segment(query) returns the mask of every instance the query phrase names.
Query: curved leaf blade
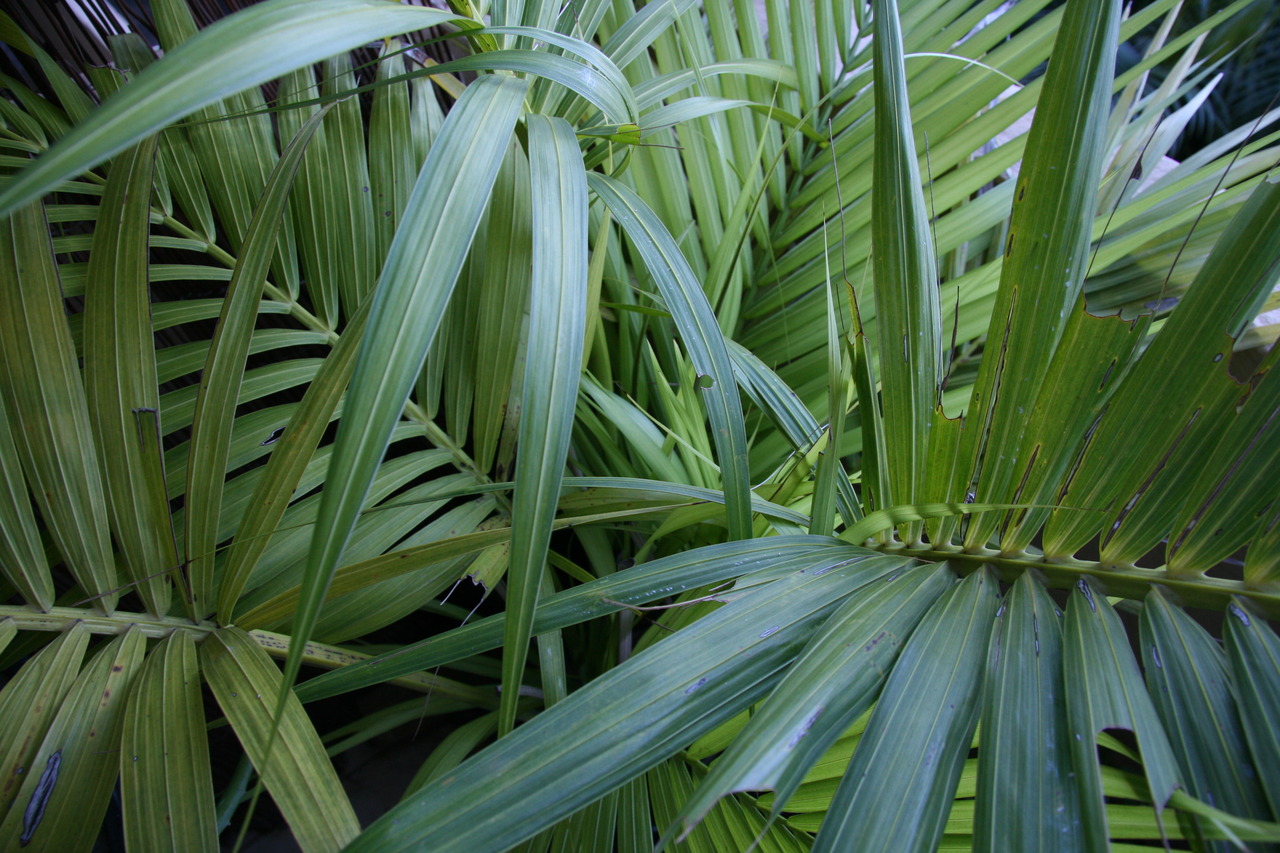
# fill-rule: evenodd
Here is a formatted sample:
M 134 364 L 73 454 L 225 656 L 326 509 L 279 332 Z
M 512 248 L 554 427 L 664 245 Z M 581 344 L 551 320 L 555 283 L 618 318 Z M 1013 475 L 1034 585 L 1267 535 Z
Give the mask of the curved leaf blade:
M 282 686 L 278 668 L 256 641 L 235 627 L 217 630 L 200 647 L 201 667 L 218 703 L 304 851 L 337 850 L 357 835 L 360 828 L 357 818 L 317 734 L 300 703 L 287 691 L 283 712 L 277 720 L 272 713 Z
M 533 212 L 533 272 L 528 341 L 522 396 L 512 522 L 511 559 L 509 570 L 499 730 L 504 735 L 513 728 L 536 605 L 572 431 L 586 324 L 587 276 L 587 187 L 579 147 L 572 127 L 563 120 L 531 115 L 527 120 Z
M 458 17 L 443 11 L 372 0 L 269 0 L 227 17 L 197 34 L 152 65 L 71 130 L 34 163 L 7 181 L 0 190 L 0 215 L 6 215 L 53 189 L 58 183 L 81 174 L 131 144 L 206 105 L 299 68 L 379 38 L 434 26 Z
M 777 817 L 806 774 L 858 716 L 872 704 L 908 636 L 935 601 L 954 583 L 954 576 L 944 567 L 936 565 L 896 572 L 850 597 L 816 634 L 785 677 L 727 749 L 682 809 L 686 834 L 717 800 L 735 791 L 775 789 L 772 817 Z
M 70 628 L 29 659 L 0 692 L 0 816 L 8 814 L 15 801 L 50 724 L 79 673 L 82 659 L 91 635 L 82 622 L 74 622 Z
M 1108 849 L 1108 822 L 1096 745 L 1098 737 L 1108 729 L 1129 730 L 1136 735 L 1151 795 L 1158 812 L 1162 810 L 1181 783 L 1181 775 L 1166 734 L 1142 678 L 1119 617 L 1103 595 L 1095 590 L 1087 580 L 1080 580 L 1068 603 L 1064 631 L 1064 686 L 1070 730 L 1074 734 L 1073 762 L 1082 808 L 1081 833 L 1086 850 Z
M 890 559 L 860 561 L 843 565 L 817 560 L 771 583 L 754 587 L 719 609 L 601 676 L 405 801 L 370 826 L 348 851 L 430 849 L 441 852 L 483 849 L 503 849 L 555 823 L 669 757 L 681 747 L 752 704 L 775 682 L 780 671 L 843 598 L 903 562 Z M 485 819 L 496 814 L 508 815 L 504 820 Z
M 806 535 L 743 540 L 705 547 L 657 560 L 559 593 L 544 600 L 535 615 L 534 634 L 563 628 L 628 608 L 770 568 L 783 572 L 796 570 L 821 559 L 837 560 L 837 552 L 846 559 L 870 557 L 871 552 L 846 546 L 831 539 Z M 296 687 L 302 701 L 316 700 L 473 655 L 498 647 L 502 643 L 504 614 L 498 614 L 378 657 L 359 665 L 319 676 Z
M 21 465 L 2 395 L 0 395 L 0 571 L 21 594 L 26 602 L 46 611 L 54 605 L 54 586 Z
M 313 379 L 278 442 L 274 445 L 263 473 L 246 508 L 226 557 L 218 592 L 217 611 L 225 623 L 234 624 L 239 601 L 252 571 L 272 540 L 271 533 L 276 530 L 348 386 L 372 301 L 366 299 L 348 322 L 338 342 L 332 349 Z
M 195 408 L 188 454 L 184 520 L 185 526 L 184 546 L 193 603 L 198 619 L 210 613 L 215 605 L 214 556 L 227 466 L 236 411 L 252 337 L 267 274 L 276 247 L 289 190 L 306 148 L 327 111 L 322 109 L 312 116 L 290 143 L 273 170 L 250 223 L 208 351 Z
M 875 145 L 872 197 L 873 280 L 877 318 L 875 336 L 878 342 L 881 404 L 890 494 L 879 498 L 887 505 L 918 503 L 924 496 L 928 474 L 929 439 L 942 376 L 941 328 L 936 262 L 915 147 L 903 56 L 902 36 L 896 0 L 874 0 L 873 9 L 876 25 L 874 40 Z M 903 530 L 908 541 L 918 540 L 923 526 L 915 522 Z
M 1080 802 L 1065 770 L 1072 762 L 1062 682 L 1062 614 L 1042 585 L 1026 572 L 1014 584 L 998 614 L 991 643 L 982 720 L 982 744 L 979 750 L 977 788 L 974 806 L 974 850 L 1001 851 L 1012 849 L 1070 853 L 1079 849 Z
M 425 162 L 382 273 L 364 335 L 321 502 L 294 627 L 298 644 L 291 648 L 284 679 L 291 684 L 300 664 L 300 650 L 313 627 L 333 571 L 337 566 L 389 440 L 444 314 L 521 106 L 527 83 L 514 78 L 484 77 L 470 85 L 448 116 Z
M 179 564 L 161 464 L 159 395 L 150 312 L 150 296 L 147 271 L 150 202 L 156 139 L 153 135 L 116 158 L 110 170 L 95 229 L 88 270 L 84 318 L 84 380 L 90 417 L 98 439 L 97 448 L 107 494 L 107 506 L 126 573 L 135 582 L 151 613 L 166 615 L 172 586 L 160 572 Z
M 1171 604 L 1167 595 L 1158 587 L 1146 596 L 1140 622 L 1140 639 L 1148 689 L 1185 776 L 1190 795 L 1238 817 L 1269 820 L 1271 816 L 1256 775 L 1232 691 L 1226 657 L 1214 639 L 1188 615 Z M 1192 827 L 1202 823 L 1191 819 Z
M 998 601 L 998 585 L 984 569 L 969 576 L 934 605 L 911 636 L 898 659 L 823 822 L 814 850 L 933 851 L 942 836 L 977 723 L 988 642 Z
M 1009 502 L 1027 462 L 1011 451 L 1035 400 L 1066 323 L 1067 312 L 1078 304 L 1085 277 L 1097 189 L 1103 170 L 1114 64 L 1120 21 L 1120 4 L 1111 0 L 1090 0 L 1065 6 L 1030 134 L 1013 204 L 998 293 L 988 329 L 988 345 L 970 407 L 971 438 L 962 441 L 961 465 L 971 474 L 977 501 Z M 964 537 L 968 547 L 983 547 L 1000 520 L 995 515 L 977 519 Z
M 218 850 L 213 791 L 196 647 L 189 631 L 175 631 L 151 653 L 137 680 L 126 711 L 120 755 L 122 813 L 126 843 L 131 849 L 152 850 L 213 851 Z
M 711 424 L 724 486 L 729 533 L 732 538 L 743 538 L 750 535 L 749 475 L 747 468 L 747 444 L 737 382 L 724 336 L 703 290 L 682 252 L 663 224 L 644 201 L 629 188 L 600 174 L 592 173 L 587 176 L 589 185 L 605 203 L 639 250 L 650 273 L 654 278 L 675 321 L 694 367 L 702 377 L 710 377 L 711 386 L 701 386 Z
M 74 576 L 103 612 L 111 612 L 118 597 L 106 504 L 91 424 L 77 357 L 71 338 L 43 207 L 38 201 L 0 220 L 0 329 L 0 393 L 28 480 L 47 529 Z
M 0 826 L 0 845 L 9 850 L 34 844 L 36 849 L 83 850 L 91 847 L 110 800 L 118 773 L 118 752 L 126 700 L 132 682 L 143 660 L 146 638 L 141 630 L 131 629 L 103 647 L 76 677 L 31 762 L 14 807 Z
M 1232 690 L 1240 709 L 1240 717 L 1252 758 L 1273 816 L 1280 817 L 1280 732 L 1272 723 L 1271 714 L 1280 704 L 1280 639 L 1264 621 L 1249 611 L 1244 603 L 1237 600 L 1229 605 L 1225 628 L 1226 650 L 1233 675 Z

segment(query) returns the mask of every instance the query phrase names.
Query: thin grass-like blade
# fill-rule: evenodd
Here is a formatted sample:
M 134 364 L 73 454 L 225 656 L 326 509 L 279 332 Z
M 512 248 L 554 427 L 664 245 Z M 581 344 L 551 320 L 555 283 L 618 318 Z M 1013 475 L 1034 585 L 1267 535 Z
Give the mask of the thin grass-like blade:
M 589 400 L 592 408 L 579 413 L 579 421 L 585 421 L 598 410 L 603 421 L 608 424 L 609 436 L 631 452 L 630 458 L 613 469 L 651 476 L 666 482 L 687 482 L 692 479 L 679 458 L 670 452 L 662 433 L 634 402 L 604 389 L 588 374 L 581 379 L 581 386 L 585 399 Z
M 217 233 L 206 187 L 186 129 L 181 127 L 171 127 L 161 132 L 158 153 L 158 165 L 163 171 L 178 205 L 187 220 L 201 237 L 213 242 Z
M 69 126 L 67 118 L 61 109 L 14 78 L 6 75 L 2 79 L 6 88 L 16 99 L 21 106 L 20 109 L 11 104 L 7 104 L 4 111 L 13 119 L 18 119 L 13 123 L 25 126 L 25 130 L 34 131 L 37 139 L 55 140 L 64 134 Z M 21 114 L 22 119 L 16 118 Z
M 650 853 L 653 849 L 653 823 L 649 802 L 647 786 L 643 778 L 637 778 L 617 789 L 618 805 L 617 830 L 617 853 Z
M 198 340 L 188 344 L 178 344 L 160 349 L 156 355 L 158 378 L 162 384 L 199 371 L 207 361 L 209 345 L 208 340 Z M 330 344 L 332 340 L 331 334 L 326 332 L 292 328 L 268 328 L 254 330 L 249 348 L 249 354 L 254 355 L 282 349 L 287 356 L 290 347 Z M 270 303 L 264 303 L 257 308 L 262 313 L 272 313 L 263 309 Z M 166 473 L 171 479 L 175 474 L 171 470 Z M 221 299 L 217 306 L 221 309 Z
M 436 851 L 503 849 L 551 825 L 661 762 L 680 748 L 751 705 L 776 682 L 778 669 L 790 661 L 841 599 L 892 568 L 878 560 L 831 568 L 820 561 L 744 592 L 741 597 L 633 657 L 464 763 L 448 778 L 421 790 L 371 825 L 350 849 L 387 851 L 429 848 Z M 496 811 L 506 816 L 499 822 L 479 818 Z
M 186 152 L 193 156 L 193 162 L 184 166 L 199 183 L 199 194 L 206 191 L 226 240 L 234 252 L 240 249 L 251 220 L 255 204 L 277 157 L 268 117 L 247 115 L 263 107 L 261 92 L 247 89 L 201 108 L 192 115 L 193 122 L 185 127 L 170 127 L 164 135 L 189 140 L 190 145 Z M 185 0 L 156 0 L 152 7 L 156 30 L 163 52 L 171 53 L 196 36 L 198 31 L 192 12 Z M 281 257 L 291 243 L 289 236 L 280 239 Z M 289 251 L 290 268 L 296 267 L 296 260 Z M 206 229 L 211 241 L 215 233 Z M 296 274 L 288 280 L 296 285 Z M 213 226 L 211 218 L 205 226 Z
M 297 388 L 304 388 L 313 381 L 323 363 L 321 359 L 287 359 L 246 371 L 238 400 L 241 404 L 260 400 L 282 391 Z M 165 419 L 164 427 L 167 435 L 189 427 L 193 421 L 196 399 L 199 389 L 199 385 L 190 385 L 167 393 L 161 397 L 162 415 Z M 258 311 L 262 315 L 270 311 Z
M 452 536 L 439 543 L 414 546 L 416 533 L 397 550 L 387 552 L 402 537 L 440 508 L 440 496 L 459 492 L 471 479 L 464 474 L 429 477 L 424 476 L 448 463 L 451 454 L 444 450 L 425 450 L 401 455 L 379 467 L 370 488 L 368 505 L 355 526 L 350 549 L 343 555 L 350 563 L 336 574 L 328 595 L 330 599 L 469 553 L 458 545 L 472 541 L 475 534 Z M 287 512 L 251 580 L 255 588 L 237 604 L 243 612 L 236 622 L 243 627 L 261 627 L 263 623 L 254 623 L 253 613 L 262 611 L 264 601 L 270 599 L 265 609 L 275 609 L 276 617 L 265 624 L 282 625 L 291 618 L 300 596 L 300 567 L 305 561 L 322 497 L 316 494 L 299 501 Z M 331 457 L 327 446 L 308 463 L 300 488 L 307 490 L 322 483 Z M 411 424 L 400 424 L 393 433 L 393 439 L 421 436 Z M 383 503 L 387 497 L 420 478 L 426 481 L 401 495 L 405 500 Z M 352 575 L 375 566 L 383 570 L 365 573 L 358 583 L 343 583 Z M 236 509 L 246 509 L 243 499 Z
M 526 44 L 554 46 L 560 50 L 552 52 L 534 50 L 529 52 L 529 58 L 536 63 L 547 57 L 573 56 L 585 61 L 592 73 L 578 75 L 581 79 L 573 81 L 555 71 L 545 72 L 532 66 L 526 69 L 542 78 L 535 86 L 550 93 L 550 83 L 558 82 L 566 86 L 575 94 L 602 110 L 607 119 L 622 123 L 634 123 L 638 116 L 638 105 L 631 85 L 612 57 L 589 42 L 578 26 L 572 37 L 540 26 L 486 27 L 488 33 L 527 36 Z M 567 116 L 575 115 L 582 105 L 569 102 L 567 97 L 554 112 Z M 535 94 L 535 102 L 541 102 Z M 500 55 L 505 51 L 494 51 Z
M 338 257 L 342 249 L 342 228 L 330 173 L 336 171 L 330 161 L 330 147 L 326 140 L 326 128 L 323 124 L 315 133 L 315 144 L 309 145 L 290 194 L 290 203 L 299 241 L 299 260 L 314 313 L 329 327 L 338 328 L 340 309 L 338 294 Z M 281 108 L 276 117 L 281 138 L 293 138 L 320 107 L 319 105 L 297 106 L 313 99 L 319 89 L 312 66 L 305 66 L 283 77 L 278 84 L 278 102 Z
M 637 13 L 628 18 L 605 43 L 602 49 L 619 68 L 625 68 L 660 36 L 672 23 L 676 17 L 688 11 L 694 4 L 694 0 L 674 0 L 674 2 L 655 4 L 647 4 Z
M 644 126 L 641 138 L 655 135 L 667 127 L 686 123 L 698 118 L 744 107 L 777 121 L 785 128 L 794 129 L 820 145 L 826 143 L 826 138 L 802 119 L 775 107 L 742 99 L 728 99 L 703 96 L 695 96 L 680 100 L 647 113 L 643 117 Z
M 475 307 L 474 410 L 474 448 L 471 453 L 480 471 L 491 471 L 512 401 L 512 391 L 519 378 L 515 373 L 530 290 L 532 234 L 536 219 L 529 197 L 529 165 L 520 146 L 513 142 L 496 180 L 486 214 L 469 262 Z M 437 352 L 450 353 L 441 340 L 436 346 Z M 501 252 L 491 250 L 501 245 Z
M 528 122 L 533 218 L 533 270 L 530 318 L 522 397 L 513 507 L 511 561 L 509 569 L 499 730 L 506 735 L 514 723 L 532 625 L 571 434 L 584 343 L 587 290 L 587 189 L 580 151 L 572 127 L 562 120 L 530 115 Z
M 724 337 L 699 282 L 669 232 L 649 207 L 627 187 L 593 172 L 588 177 L 589 186 L 601 197 L 638 249 L 661 291 L 663 299 L 675 322 L 696 371 L 710 419 L 725 491 L 729 533 L 733 539 L 750 536 L 749 488 L 746 438 L 736 379 Z
M 363 636 L 411 615 L 459 580 L 466 565 L 465 561 L 455 559 L 437 563 L 422 570 L 392 578 L 345 595 L 329 598 L 316 628 L 316 637 L 326 643 L 337 643 Z M 397 544 L 397 548 L 408 548 L 479 529 L 493 513 L 494 503 L 491 498 L 467 502 L 435 517 L 405 540 Z M 373 548 L 384 550 L 407 531 L 420 523 L 426 509 L 443 506 L 444 501 L 432 501 L 426 505 L 378 511 L 368 521 L 385 519 L 398 523 L 382 525 L 383 529 L 358 529 L 358 537 Z
M 119 759 L 122 813 L 126 843 L 132 850 L 216 851 L 218 847 L 214 815 L 214 799 L 196 648 L 190 632 L 175 631 L 152 651 L 136 682 L 126 711 Z
M 839 326 L 839 317 L 833 287 L 829 285 L 827 289 L 827 341 L 828 345 L 827 446 L 820 452 L 811 506 L 809 532 L 818 535 L 831 535 L 834 530 L 834 511 L 839 481 L 848 479 L 841 461 L 840 447 L 843 436 L 851 374 L 851 360 L 846 357 Z
M 617 813 L 617 792 L 613 792 L 589 805 L 556 827 L 552 842 L 557 848 L 567 850 L 610 850 L 613 846 Z
M 963 432 L 963 422 L 961 417 L 949 418 L 943 406 L 939 405 L 934 410 L 929 445 L 928 473 L 925 483 L 925 497 L 930 503 L 962 493 L 965 484 L 960 481 L 965 477 L 958 463 L 958 452 Z M 926 520 L 925 527 L 929 542 L 936 548 L 945 547 L 951 543 L 958 525 L 959 516 L 944 516 L 939 519 Z
M 774 372 L 749 350 L 730 340 L 728 344 L 739 384 L 750 398 L 770 419 L 791 445 L 793 449 L 800 449 L 816 439 L 821 431 L 821 426 L 790 388 Z
M 337 242 L 331 247 L 333 268 L 343 311 L 350 316 L 373 289 L 378 271 L 374 254 L 374 217 L 360 101 L 350 93 L 357 87 L 349 55 L 340 53 L 322 63 L 322 94 L 327 99 L 335 99 L 329 118 L 325 122 L 324 143 L 327 147 L 328 162 L 325 176 L 328 192 L 329 234 L 337 234 Z
M 104 492 L 80 370 L 68 326 L 43 206 L 38 202 L 0 220 L 0 329 L 0 389 L 12 434 L 45 525 L 77 581 L 90 594 L 98 597 L 94 605 L 108 614 L 114 608 L 116 580 Z
M 887 454 L 884 424 L 874 365 L 859 308 L 850 288 L 854 329 L 849 347 L 862 431 L 862 499 L 864 514 L 857 524 L 865 523 L 869 515 L 895 508 L 889 499 L 890 489 L 886 467 Z M 848 536 L 851 530 L 846 530 L 843 535 Z
M 956 788 L 977 725 L 988 640 L 999 599 L 995 579 L 984 570 L 971 575 L 936 603 L 912 634 L 897 661 L 837 792 L 814 847 L 815 851 L 924 851 L 933 850 L 941 839 Z
M 742 389 L 784 435 L 792 451 L 803 451 L 822 431 L 813 415 L 778 376 L 748 350 L 730 341 L 730 354 L 733 358 L 733 371 Z M 836 476 L 836 502 L 847 525 L 863 517 L 863 508 L 847 476 Z
M 432 420 L 443 417 L 445 431 L 455 443 L 467 443 L 472 420 L 476 386 L 475 374 L 487 372 L 485 367 L 477 367 L 476 362 L 486 362 L 488 354 L 481 355 L 476 348 L 479 312 L 485 289 L 482 278 L 483 268 L 490 265 L 476 259 L 474 250 L 464 265 L 456 288 L 457 298 L 451 300 L 441 325 L 428 351 L 424 368 L 416 384 L 416 400 Z M 507 168 L 500 167 L 489 197 L 487 212 L 504 203 L 510 170 L 522 167 L 527 180 L 527 168 L 512 139 L 504 159 Z M 527 300 L 530 263 L 525 257 L 521 279 L 514 283 L 524 291 L 521 302 L 512 304 L 512 309 L 520 311 L 518 323 L 524 320 L 523 300 Z M 480 235 L 487 237 L 486 216 L 482 218 L 472 245 L 477 249 L 483 244 Z M 523 217 L 527 224 L 530 219 L 526 197 L 525 211 L 510 211 L 510 217 Z M 518 380 L 513 369 L 508 369 L 507 378 Z M 502 370 L 501 366 L 494 363 L 494 371 Z M 512 255 L 519 255 L 519 249 L 513 249 Z
M 150 137 L 114 159 L 94 233 L 87 280 L 84 320 L 84 381 L 89 412 L 98 440 L 97 449 L 107 493 L 107 506 L 125 571 L 152 613 L 164 616 L 169 606 L 171 585 L 161 572 L 178 564 L 170 510 L 165 490 L 159 439 L 161 428 L 147 266 L 152 165 L 156 150 L 156 137 Z
M 283 714 L 278 718 L 272 713 L 282 686 L 278 668 L 255 641 L 238 628 L 225 628 L 214 633 L 201 645 L 201 667 L 218 702 L 304 852 L 339 850 L 359 833 L 359 823 L 315 729 L 300 704 L 287 690 Z M 267 740 L 274 733 L 274 744 Z
M 331 599 L 455 558 L 473 555 L 498 546 L 509 546 L 511 528 L 484 525 L 484 529 L 438 541 L 401 549 L 346 565 L 335 573 L 326 600 Z M 285 589 L 263 587 L 250 597 L 253 607 L 240 617 L 239 623 L 245 627 L 279 624 L 291 617 L 302 593 L 298 585 L 289 586 L 290 578 L 284 578 Z M 650 516 L 664 516 L 686 504 L 653 505 L 647 504 L 614 512 L 596 513 L 556 519 L 554 529 L 595 525 Z M 301 558 L 301 554 L 294 558 L 291 553 L 288 565 L 293 567 Z M 500 575 L 505 569 L 505 558 L 501 566 L 491 566 Z
M 410 91 L 408 82 L 394 79 L 405 73 L 406 63 L 398 41 L 384 41 L 383 51 L 378 63 L 377 78 L 381 85 L 374 91 L 369 120 L 368 163 L 370 183 L 370 196 L 373 207 L 373 226 L 376 238 L 374 259 L 385 258 L 412 190 L 418 166 L 411 134 Z
M 81 174 L 134 142 L 208 104 L 311 63 L 376 39 L 434 26 L 458 18 L 453 14 L 433 9 L 368 0 L 275 0 L 252 6 L 207 28 L 142 72 L 119 93 L 64 136 L 56 146 L 0 189 L 0 214 L 7 214 L 49 191 L 60 182 Z
M 560 508 L 565 511 L 594 508 L 623 507 L 629 502 L 650 501 L 669 504 L 673 497 L 682 497 L 697 501 L 724 504 L 724 495 L 719 491 L 672 482 L 620 477 L 566 477 L 563 484 L 567 487 L 585 487 L 586 491 L 566 494 L 560 501 Z M 752 512 L 801 525 L 805 524 L 808 518 L 802 513 L 766 500 L 752 493 Z
M 80 122 L 93 109 L 93 102 L 85 92 L 49 54 L 33 41 L 21 35 L 13 40 L 5 40 L 10 45 L 18 44 L 21 48 L 29 48 L 39 63 L 40 67 L 68 118 L 73 122 Z
M 766 84 L 774 83 L 794 90 L 797 81 L 794 69 L 774 59 L 752 58 L 740 58 L 732 60 L 723 60 L 696 68 L 678 69 L 636 85 L 634 90 L 638 105 L 643 109 L 653 107 L 669 97 L 697 85 L 699 80 L 718 75 L 732 75 L 751 78 L 759 78 L 758 82 L 765 84 L 764 93 L 772 93 L 773 87 Z M 758 104 L 767 101 L 766 97 L 757 99 Z
M 126 700 L 132 682 L 143 661 L 146 641 L 143 631 L 132 628 L 103 647 L 76 678 L 22 778 L 15 805 L 0 825 L 0 846 L 11 851 L 34 844 L 34 849 L 77 851 L 92 848 L 118 776 L 118 754 Z
M 495 736 L 497 729 L 497 715 L 495 711 L 458 726 L 448 733 L 425 760 L 407 787 L 404 795 L 411 795 L 426 784 L 450 772 L 484 742 Z
M 663 849 L 679 853 L 716 853 L 755 849 L 772 853 L 800 853 L 809 849 L 808 839 L 803 839 L 783 825 L 766 822 L 766 816 L 733 796 L 716 802 L 698 825 L 680 841 L 667 844 Z M 694 795 L 697 783 L 693 767 L 685 761 L 673 759 L 661 764 L 647 774 L 654 823 L 659 826 L 670 825 L 677 819 L 681 806 Z

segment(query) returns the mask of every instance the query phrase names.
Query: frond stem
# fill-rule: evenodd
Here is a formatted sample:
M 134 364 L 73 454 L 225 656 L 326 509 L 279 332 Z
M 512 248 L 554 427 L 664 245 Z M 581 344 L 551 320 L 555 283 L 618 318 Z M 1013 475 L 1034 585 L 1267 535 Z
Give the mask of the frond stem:
M 0 624 L 11 621 L 19 630 L 61 632 L 76 623 L 81 623 L 96 635 L 120 635 L 132 628 L 139 630 L 148 638 L 161 639 L 176 631 L 188 631 L 198 643 L 220 628 L 219 624 L 206 620 L 196 624 L 184 617 L 158 617 L 151 614 L 121 611 L 105 616 L 96 610 L 56 606 L 45 613 L 21 605 L 0 605 Z M 446 695 L 477 707 L 498 708 L 497 690 L 464 684 L 426 672 L 417 672 L 387 680 L 392 684 L 418 692 Z M 373 656 L 324 643 L 307 642 L 303 659 L 304 664 L 332 670 L 362 662 Z M 271 657 L 282 660 L 287 657 L 291 641 L 289 635 L 257 629 L 247 632 Z
M 1218 610 L 1224 610 L 1234 595 L 1250 601 L 1268 618 L 1280 618 L 1280 590 L 1251 587 L 1242 582 L 1206 576 L 1190 577 L 1185 574 L 1172 574 L 1164 568 L 1146 568 L 1134 566 L 1110 566 L 1097 562 L 1070 559 L 1049 561 L 1035 554 L 1002 555 L 994 551 L 968 552 L 958 550 L 936 550 L 887 547 L 878 550 L 934 562 L 947 560 L 960 573 L 967 574 L 986 565 L 995 570 L 1003 582 L 1010 582 L 1026 571 L 1035 571 L 1050 588 L 1071 589 L 1084 577 L 1091 578 L 1099 584 L 1107 595 L 1141 601 L 1155 585 L 1170 591 L 1179 605 Z

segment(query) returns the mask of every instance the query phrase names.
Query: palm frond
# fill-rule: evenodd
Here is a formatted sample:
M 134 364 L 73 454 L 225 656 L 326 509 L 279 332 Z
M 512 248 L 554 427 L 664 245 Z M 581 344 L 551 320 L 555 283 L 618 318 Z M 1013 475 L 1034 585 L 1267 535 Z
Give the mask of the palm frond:
M 1123 13 L 1118 3 L 750 3 L 456 2 L 450 12 L 367 0 L 266 0 L 206 26 L 179 0 L 157 0 L 135 34 L 103 33 L 115 67 L 63 67 L 5 16 L 0 35 L 25 60 L 0 79 L 0 671 L 0 846 L 91 849 L 106 810 L 119 807 L 127 847 L 210 849 L 259 781 L 304 849 L 608 850 L 1265 849 L 1280 843 L 1280 760 L 1271 709 L 1280 693 L 1277 474 L 1277 350 L 1246 352 L 1277 333 L 1254 316 L 1274 306 L 1280 244 L 1276 111 L 1173 164 L 1165 156 L 1212 98 L 1220 61 L 1259 8 L 1245 0 L 1187 22 L 1171 0 Z M 431 727 L 429 757 L 362 831 L 338 755 L 404 725 Z M 1142 33 L 1133 66 L 1116 73 L 1117 47 Z M 209 731 L 202 684 L 230 725 Z M 1225 614 L 1220 642 L 1204 609 Z M 331 726 L 316 709 L 346 706 Z M 242 766 L 224 785 L 223 757 Z

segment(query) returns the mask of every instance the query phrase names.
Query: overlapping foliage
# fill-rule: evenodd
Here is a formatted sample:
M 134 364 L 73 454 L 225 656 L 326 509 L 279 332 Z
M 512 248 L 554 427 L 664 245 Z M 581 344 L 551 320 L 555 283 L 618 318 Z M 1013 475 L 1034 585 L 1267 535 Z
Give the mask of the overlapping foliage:
M 116 785 L 130 849 L 212 849 L 257 777 L 304 849 L 395 850 L 736 850 L 1129 849 L 1182 839 L 1199 850 L 1280 844 L 1280 641 L 1264 621 L 1278 610 L 1280 355 L 1237 356 L 1275 339 L 1275 327 L 1250 322 L 1272 304 L 1280 263 L 1280 153 L 1269 115 L 1177 165 L 1161 160 L 1213 81 L 1198 38 L 1250 4 L 1243 0 L 1173 40 L 1176 4 L 1159 1 L 1126 18 L 1110 0 L 874 3 L 701 2 L 453 5 L 452 13 L 373 0 L 268 0 L 198 32 L 182 0 L 152 0 L 162 59 L 128 36 L 113 41 L 117 67 L 86 70 L 99 104 L 8 21 L 2 36 L 44 69 L 47 92 L 1 81 L 0 335 L 0 639 L 12 677 L 0 693 L 0 845 L 87 850 Z M 389 682 L 428 693 L 438 745 L 399 804 L 362 830 L 305 703 Z M 205 743 L 206 688 L 243 748 L 245 773 L 215 792 Z M 491 615 L 464 619 L 446 592 L 469 577 L 491 596 Z M 1154 25 L 1143 62 L 1115 77 L 1117 44 Z M 415 626 L 456 622 L 406 645 L 369 646 L 388 625 Z M 1181 605 L 1225 612 L 1221 645 Z M 425 713 L 417 701 L 355 728 L 367 732 Z M 375 67 L 347 53 L 381 38 Z M 423 28 L 448 49 L 425 57 Z

